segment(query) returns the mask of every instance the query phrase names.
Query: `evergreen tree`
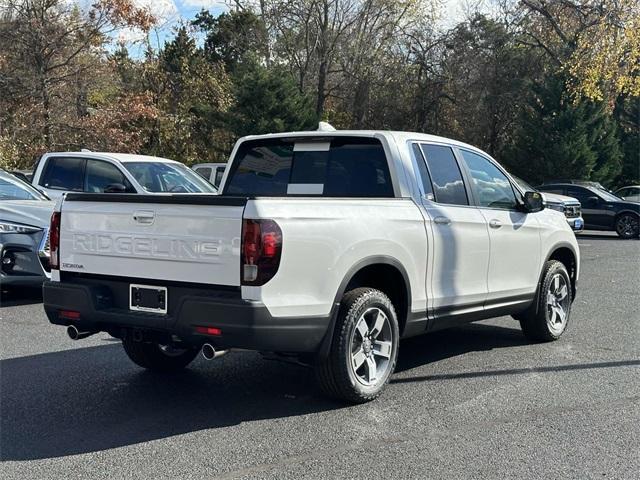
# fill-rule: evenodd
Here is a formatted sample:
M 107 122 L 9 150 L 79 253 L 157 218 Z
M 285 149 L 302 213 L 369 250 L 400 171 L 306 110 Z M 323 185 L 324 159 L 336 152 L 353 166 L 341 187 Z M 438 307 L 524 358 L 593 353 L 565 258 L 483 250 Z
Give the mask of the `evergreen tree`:
M 609 185 L 620 173 L 622 156 L 616 131 L 615 124 L 607 114 L 602 104 L 585 100 L 573 101 L 567 96 L 565 79 L 560 76 L 548 76 L 542 84 L 533 85 L 527 105 L 524 110 L 511 152 L 502 160 L 515 173 L 533 183 L 562 179 L 576 179 L 597 180 Z
M 317 124 L 317 118 L 312 100 L 309 96 L 300 92 L 294 80 L 288 72 L 282 69 L 274 68 L 268 69 L 262 66 L 255 64 L 240 69 L 234 77 L 236 102 L 226 118 L 229 129 L 238 136 L 276 132 L 313 129 Z
M 621 142 L 621 148 L 623 152 L 623 159 L 621 172 L 615 183 L 618 187 L 633 184 L 640 184 L 640 97 L 619 97 L 614 114 L 614 116 L 620 126 L 619 131 Z
M 234 71 L 239 64 L 257 62 L 261 63 L 268 57 L 268 36 L 262 20 L 254 13 L 248 10 L 234 10 L 215 17 L 208 11 L 202 10 L 191 23 L 205 33 L 204 50 L 209 60 L 213 62 L 222 62 L 229 71 Z

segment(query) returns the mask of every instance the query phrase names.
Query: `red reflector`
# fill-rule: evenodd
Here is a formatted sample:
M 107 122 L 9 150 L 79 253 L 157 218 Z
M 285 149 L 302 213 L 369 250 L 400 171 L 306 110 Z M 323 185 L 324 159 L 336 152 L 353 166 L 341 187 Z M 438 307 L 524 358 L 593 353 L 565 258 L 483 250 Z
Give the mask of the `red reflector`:
M 196 325 L 195 330 L 198 333 L 207 335 L 218 336 L 222 335 L 222 333 L 221 329 L 213 327 L 197 326 Z
M 273 233 L 269 232 L 264 234 L 262 239 L 263 243 L 263 255 L 266 257 L 272 257 L 276 256 L 277 252 L 278 242 L 276 235 Z
M 80 312 L 74 311 L 70 311 L 60 310 L 59 313 L 59 317 L 74 320 L 76 320 L 80 318 Z
M 49 237 L 50 261 L 50 267 L 53 269 L 59 269 L 59 254 L 60 234 L 61 212 L 54 212 L 52 215 L 50 224 Z

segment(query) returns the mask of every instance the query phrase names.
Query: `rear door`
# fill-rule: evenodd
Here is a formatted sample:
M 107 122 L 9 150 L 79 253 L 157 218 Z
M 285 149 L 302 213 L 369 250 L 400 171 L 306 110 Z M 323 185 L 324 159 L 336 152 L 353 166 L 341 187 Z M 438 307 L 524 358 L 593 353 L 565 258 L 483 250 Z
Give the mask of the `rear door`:
M 498 301 L 525 301 L 531 293 L 535 292 L 540 273 L 541 253 L 540 224 L 534 214 L 519 210 L 515 192 L 508 177 L 487 157 L 466 149 L 459 149 L 468 170 L 476 203 L 488 226 L 491 252 L 488 273 L 488 286 L 487 305 L 490 306 Z
M 60 259 L 61 271 L 195 283 L 240 286 L 240 241 L 243 212 L 246 200 L 242 198 L 223 198 L 211 195 L 167 195 L 69 194 L 62 206 Z
M 38 182 L 39 186 L 53 199 L 60 197 L 64 192 L 82 192 L 84 189 L 84 183 L 86 163 L 86 159 L 79 157 L 71 157 L 54 156 L 45 158 L 45 163 L 42 168 L 42 173 Z
M 487 294 L 487 270 L 489 262 L 489 238 L 486 222 L 479 210 L 470 204 L 470 195 L 452 148 L 446 145 L 422 143 L 413 145 L 413 151 L 422 180 L 423 193 L 422 204 L 433 232 L 433 255 L 432 278 L 427 279 L 427 286 L 431 293 L 429 306 L 435 317 L 463 313 L 467 310 L 481 309 Z

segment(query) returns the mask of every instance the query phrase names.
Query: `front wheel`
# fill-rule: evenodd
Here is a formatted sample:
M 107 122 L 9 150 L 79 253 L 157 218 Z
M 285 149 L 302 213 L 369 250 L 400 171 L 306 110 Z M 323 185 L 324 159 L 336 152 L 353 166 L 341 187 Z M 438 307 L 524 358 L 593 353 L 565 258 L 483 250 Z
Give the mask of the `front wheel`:
M 621 215 L 616 219 L 615 226 L 615 230 L 618 235 L 619 236 L 624 239 L 638 238 L 640 231 L 640 224 L 639 217 L 631 213 L 626 213 Z
M 194 360 L 198 353 L 198 349 L 177 349 L 168 345 L 163 345 L 153 342 L 137 342 L 128 336 L 123 339 L 122 343 L 127 356 L 135 363 L 141 367 L 154 371 L 161 372 L 173 372 L 178 371 L 184 368 Z
M 321 389 L 329 396 L 355 403 L 362 403 L 378 398 L 395 368 L 398 354 L 399 332 L 397 317 L 394 307 L 389 298 L 381 291 L 370 288 L 358 288 L 346 293 L 343 298 L 333 334 L 332 344 L 328 358 L 320 361 L 316 367 L 316 375 Z
M 535 303 L 525 312 L 517 317 L 520 322 L 523 333 L 528 339 L 536 341 L 550 341 L 557 340 L 565 331 L 569 322 L 572 300 L 572 290 L 570 278 L 565 266 L 559 261 L 552 260 L 545 263 L 543 276 L 540 282 Z

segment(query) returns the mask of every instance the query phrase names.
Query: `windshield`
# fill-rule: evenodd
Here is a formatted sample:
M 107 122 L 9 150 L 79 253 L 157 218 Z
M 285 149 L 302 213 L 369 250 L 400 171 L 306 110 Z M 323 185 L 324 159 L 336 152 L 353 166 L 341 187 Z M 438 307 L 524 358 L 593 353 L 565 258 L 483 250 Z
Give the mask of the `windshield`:
M 123 164 L 127 170 L 133 175 L 136 180 L 146 191 L 154 193 L 217 193 L 216 188 L 192 170 L 182 164 L 178 163 L 146 162 L 128 162 Z
M 606 201 L 614 201 L 614 202 L 622 200 L 621 198 L 603 189 L 602 189 L 594 187 L 591 190 L 595 192 Z
M 43 201 L 48 199 L 45 196 L 33 187 L 27 184 L 14 176 L 0 170 L 0 200 L 24 200 Z
M 534 192 L 538 190 L 532 186 L 525 181 L 518 177 L 512 175 L 512 177 L 520 187 L 521 188 L 525 191 L 532 191 Z

